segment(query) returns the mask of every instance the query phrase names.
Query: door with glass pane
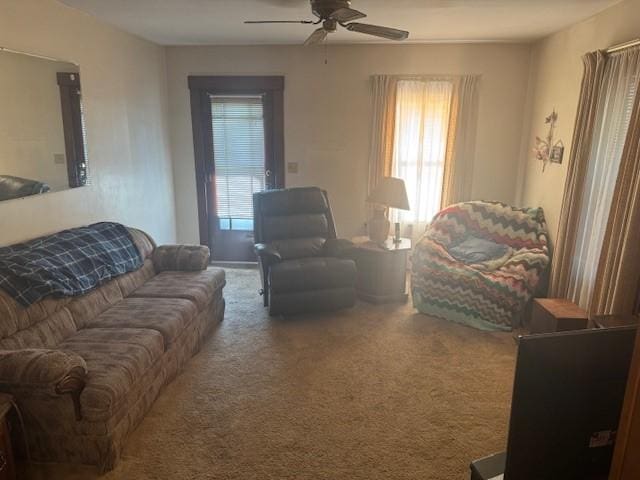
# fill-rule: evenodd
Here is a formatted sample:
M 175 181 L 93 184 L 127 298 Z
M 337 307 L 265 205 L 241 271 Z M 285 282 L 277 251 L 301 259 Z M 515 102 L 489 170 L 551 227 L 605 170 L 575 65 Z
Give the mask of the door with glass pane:
M 199 210 L 201 243 L 211 246 L 213 261 L 255 261 L 253 250 L 253 193 L 267 189 L 282 188 L 284 181 L 282 146 L 282 88 L 276 91 L 265 87 L 263 79 L 272 77 L 190 77 L 197 175 L 199 183 Z M 194 88 L 193 79 L 199 79 L 202 88 Z M 255 86 L 249 85 L 256 78 Z

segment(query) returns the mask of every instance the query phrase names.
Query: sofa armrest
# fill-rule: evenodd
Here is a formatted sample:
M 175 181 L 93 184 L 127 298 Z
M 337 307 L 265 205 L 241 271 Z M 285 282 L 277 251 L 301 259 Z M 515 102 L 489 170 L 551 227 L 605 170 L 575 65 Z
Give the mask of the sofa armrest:
M 209 264 L 210 252 L 208 247 L 200 245 L 164 245 L 156 248 L 152 255 L 153 264 L 157 272 L 168 271 L 198 271 L 205 270 Z
M 331 257 L 343 257 L 348 255 L 353 252 L 356 247 L 350 240 L 344 239 L 327 239 L 324 245 L 324 255 Z
M 49 395 L 70 395 L 73 401 L 76 418 L 81 420 L 80 401 L 80 395 L 85 385 L 85 378 L 88 370 L 85 360 L 75 353 L 61 350 L 37 349 L 23 349 L 21 350 L 0 350 L 0 389 L 15 394 L 34 392 Z

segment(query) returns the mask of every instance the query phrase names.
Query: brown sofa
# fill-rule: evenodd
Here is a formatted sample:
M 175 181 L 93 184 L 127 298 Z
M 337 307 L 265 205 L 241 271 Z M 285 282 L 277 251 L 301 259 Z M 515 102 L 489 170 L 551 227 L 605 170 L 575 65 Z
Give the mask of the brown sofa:
M 116 278 L 83 296 L 60 298 L 47 298 L 25 309 L 0 289 L 0 391 L 13 394 L 23 415 L 31 457 L 35 461 L 69 462 L 98 465 L 102 471 L 113 469 L 127 436 L 138 425 L 163 387 L 171 381 L 198 350 L 215 325 L 223 319 L 225 304 L 222 293 L 225 277 L 224 270 L 208 267 L 209 251 L 206 247 L 177 245 L 156 247 L 152 239 L 142 231 L 129 229 L 145 263 L 140 269 Z

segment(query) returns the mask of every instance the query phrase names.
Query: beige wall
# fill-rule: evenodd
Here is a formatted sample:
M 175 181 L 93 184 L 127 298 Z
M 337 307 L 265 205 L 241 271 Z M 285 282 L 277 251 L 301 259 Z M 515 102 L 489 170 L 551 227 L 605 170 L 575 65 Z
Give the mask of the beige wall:
M 475 198 L 514 202 L 522 134 L 522 123 L 529 70 L 529 45 L 491 44 L 329 46 L 327 66 L 324 62 L 324 49 L 298 46 L 231 47 L 173 47 L 167 49 L 167 54 L 171 139 L 176 197 L 178 241 L 198 242 L 197 210 L 191 123 L 187 75 L 195 74 L 285 75 L 285 160 L 299 162 L 299 174 L 287 175 L 286 186 L 317 185 L 328 189 L 340 235 L 349 236 L 358 232 L 366 218 L 365 204 L 371 109 L 369 78 L 372 74 L 459 74 L 472 73 L 481 75 L 476 165 L 474 172 L 473 194 Z
M 0 203 L 0 245 L 92 221 L 109 219 L 146 229 L 161 242 L 175 240 L 198 242 L 193 151 L 187 82 L 187 74 L 285 75 L 285 160 L 299 162 L 299 173 L 287 177 L 287 186 L 315 184 L 329 189 L 340 233 L 347 236 L 357 233 L 366 217 L 365 205 L 367 161 L 369 149 L 371 105 L 369 75 L 380 73 L 482 74 L 473 197 L 544 206 L 553 237 L 556 231 L 582 71 L 580 56 L 585 52 L 640 36 L 640 0 L 626 0 L 593 18 L 542 40 L 533 46 L 501 44 L 330 46 L 327 66 L 324 62 L 324 49 L 293 46 L 236 47 L 172 47 L 164 49 L 107 26 L 86 15 L 51 0 L 0 0 L 0 45 L 80 63 L 88 129 L 88 155 L 93 183 L 90 187 Z M 564 165 L 549 165 L 544 174 L 530 153 L 534 136 L 544 132 L 543 118 L 555 107 L 559 113 L 558 136 L 567 145 Z M 167 77 L 169 101 L 166 105 Z
M 92 186 L 0 203 L 0 245 L 99 220 L 113 220 L 144 229 L 153 235 L 159 243 L 175 240 L 175 221 L 173 188 L 167 122 L 165 49 L 109 27 L 86 15 L 64 6 L 53 0 L 0 0 L 0 46 L 36 53 L 80 64 L 88 139 L 88 155 Z
M 545 210 L 550 232 L 553 240 L 557 231 L 564 186 L 583 69 L 581 58 L 586 52 L 606 48 L 614 44 L 640 37 L 640 0 L 626 0 L 588 20 L 570 27 L 535 44 L 532 53 L 532 98 L 527 130 L 523 142 L 522 193 L 522 203 L 532 206 L 541 205 Z M 542 136 L 547 133 L 543 120 L 555 107 L 559 117 L 556 137 L 562 140 L 565 146 L 565 154 L 563 165 L 549 164 L 543 174 L 542 163 L 534 159 L 531 153 L 536 135 Z

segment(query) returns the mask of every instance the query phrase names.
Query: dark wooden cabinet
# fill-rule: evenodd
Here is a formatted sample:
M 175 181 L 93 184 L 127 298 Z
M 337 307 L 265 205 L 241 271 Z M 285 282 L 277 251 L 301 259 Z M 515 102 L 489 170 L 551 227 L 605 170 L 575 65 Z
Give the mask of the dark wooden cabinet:
M 640 450 L 640 329 L 636 338 L 635 351 L 630 370 L 625 399 L 618 432 L 610 476 L 609 480 L 637 480 L 640 476 L 640 462 L 637 455 Z
M 8 395 L 0 394 L 0 480 L 16 480 L 16 473 L 10 435 L 9 424 L 7 419 L 8 415 L 11 410 L 11 399 Z
M 358 271 L 357 291 L 359 298 L 368 302 L 377 303 L 407 302 L 408 297 L 406 286 L 408 254 L 411 250 L 411 240 L 403 237 L 398 245 L 390 238 L 382 245 L 378 245 L 372 242 L 366 237 L 357 237 L 352 240 L 356 246 L 354 257 Z

